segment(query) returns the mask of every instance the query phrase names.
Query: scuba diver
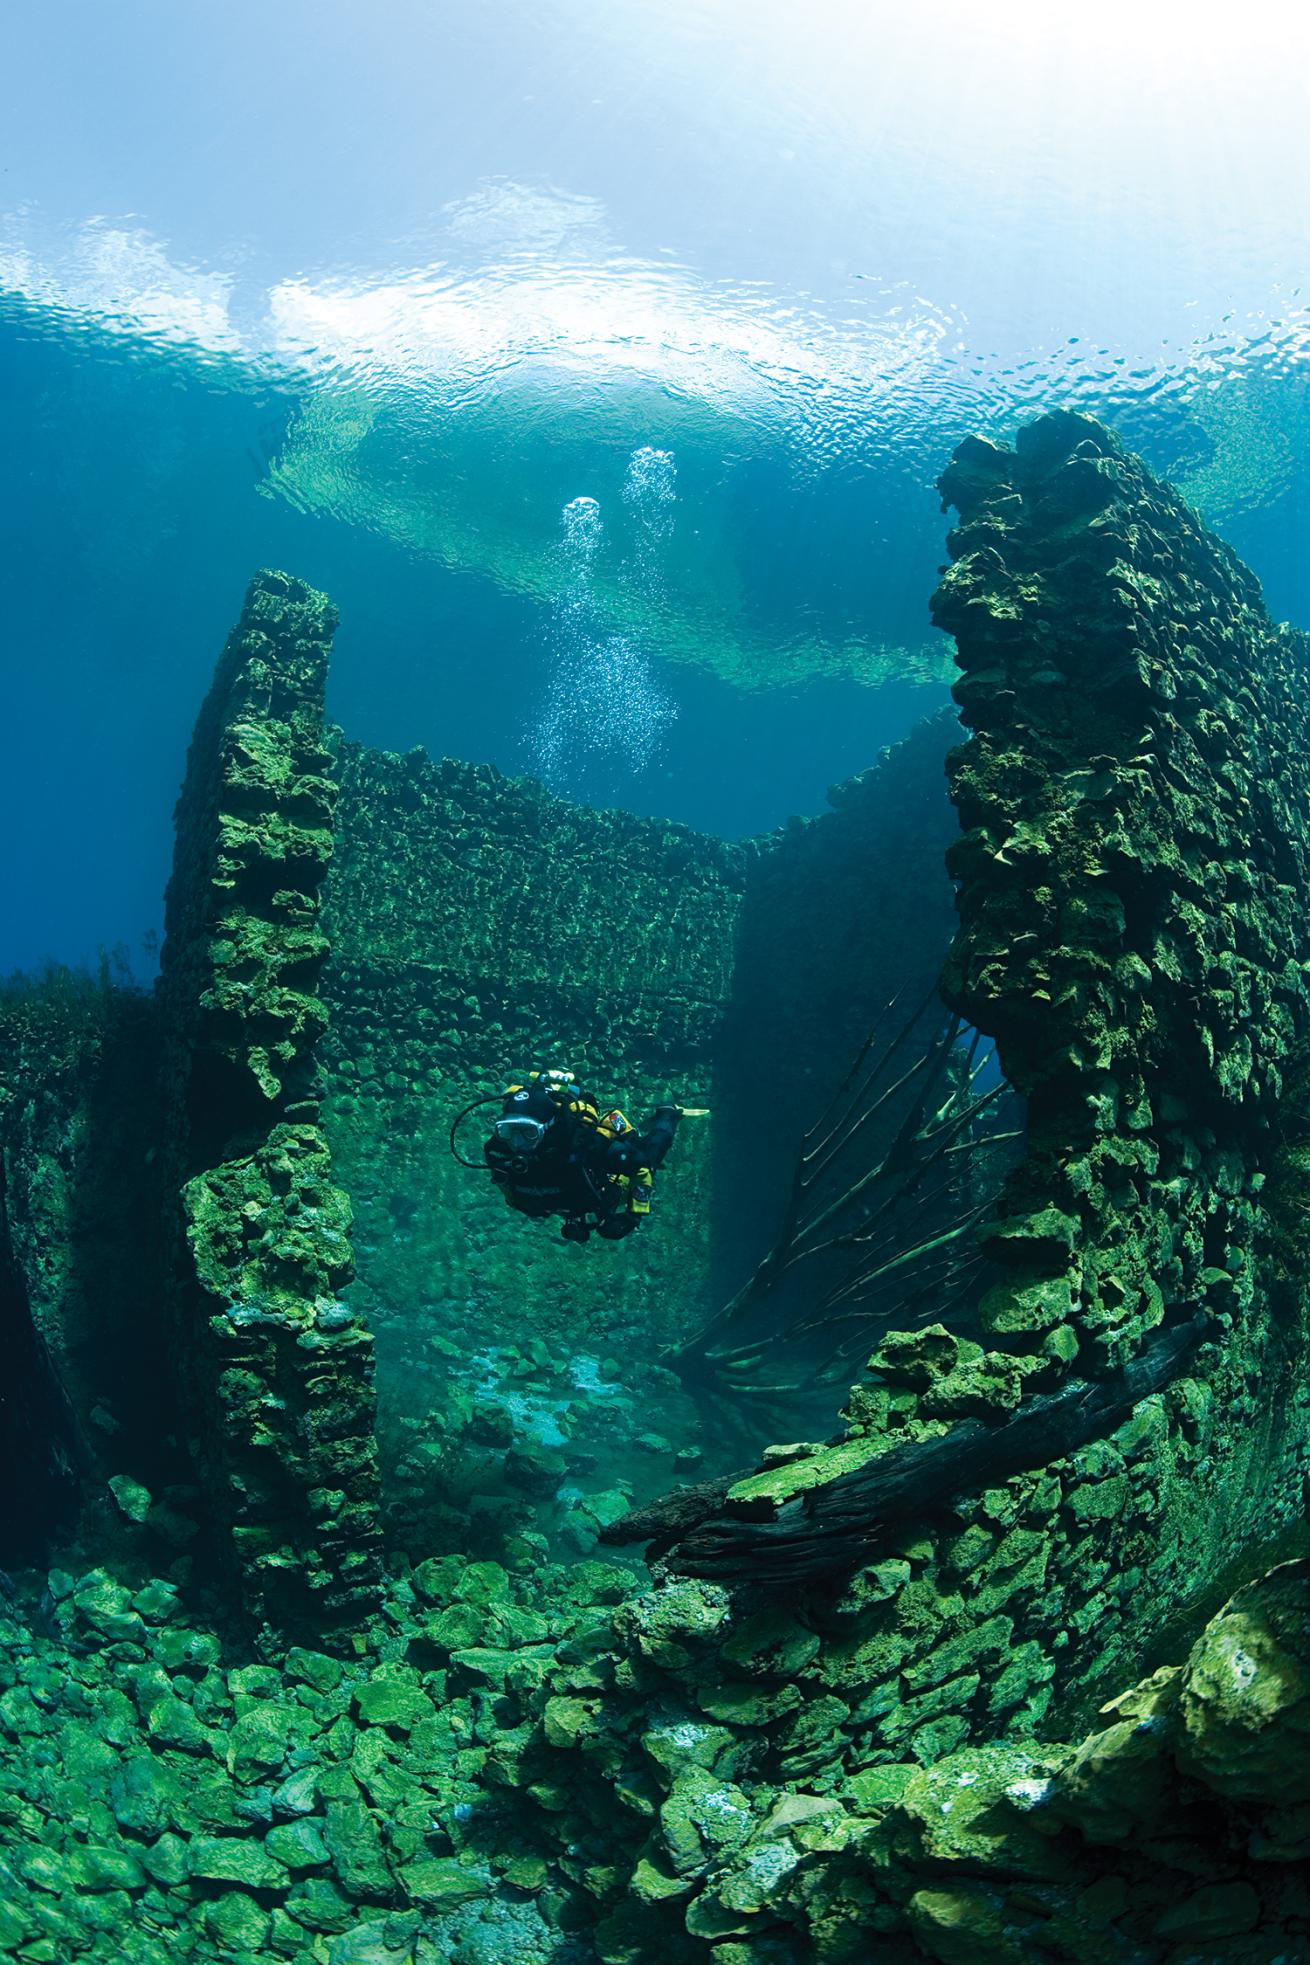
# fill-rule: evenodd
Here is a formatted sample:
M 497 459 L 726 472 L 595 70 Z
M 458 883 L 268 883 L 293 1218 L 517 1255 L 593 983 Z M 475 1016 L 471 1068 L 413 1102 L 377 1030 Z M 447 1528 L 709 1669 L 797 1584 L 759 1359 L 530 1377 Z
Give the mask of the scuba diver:
M 617 1108 L 603 1114 L 595 1098 L 582 1090 L 567 1070 L 534 1071 L 499 1095 L 473 1104 L 501 1102 L 502 1111 L 483 1147 L 483 1162 L 511 1208 L 530 1217 L 562 1216 L 562 1238 L 584 1244 L 593 1232 L 608 1240 L 619 1240 L 633 1232 L 650 1212 L 653 1177 L 667 1156 L 684 1109 L 672 1103 L 657 1107 L 644 1132 L 638 1132 Z

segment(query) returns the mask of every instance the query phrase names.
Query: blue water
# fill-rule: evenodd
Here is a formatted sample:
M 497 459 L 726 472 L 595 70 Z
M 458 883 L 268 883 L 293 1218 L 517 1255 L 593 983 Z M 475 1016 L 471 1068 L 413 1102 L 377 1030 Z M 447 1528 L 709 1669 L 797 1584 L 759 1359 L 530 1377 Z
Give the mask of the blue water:
M 1007 0 L 988 10 L 776 5 L 513 4 L 474 11 L 396 0 L 367 16 L 344 4 L 101 8 L 62 0 L 6 23 L 8 87 L 0 178 L 0 826 L 9 845 L 0 895 L 0 971 L 121 943 L 148 974 L 169 856 L 169 817 L 196 708 L 251 571 L 279 564 L 329 590 L 341 610 L 330 706 L 355 738 L 482 759 L 543 776 L 561 793 L 743 835 L 821 808 L 824 792 L 945 699 L 950 651 L 926 620 L 946 527 L 932 483 L 956 440 L 1065 401 L 1097 412 L 1175 480 L 1259 573 L 1274 613 L 1310 622 L 1306 136 L 1298 79 L 1310 29 L 1257 2 L 1237 23 L 1218 8 L 1110 4 L 1079 18 Z

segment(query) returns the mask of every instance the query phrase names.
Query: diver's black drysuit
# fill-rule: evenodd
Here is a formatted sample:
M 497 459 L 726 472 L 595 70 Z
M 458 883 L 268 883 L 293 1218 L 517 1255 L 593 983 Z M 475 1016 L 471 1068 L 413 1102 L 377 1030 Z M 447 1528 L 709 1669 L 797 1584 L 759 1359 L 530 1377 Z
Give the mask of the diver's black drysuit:
M 546 1129 L 531 1153 L 520 1153 L 494 1132 L 484 1145 L 484 1158 L 511 1207 L 532 1217 L 563 1215 L 563 1238 L 584 1243 L 593 1230 L 606 1239 L 621 1239 L 633 1231 L 648 1210 L 650 1177 L 665 1160 L 682 1114 L 673 1104 L 658 1107 L 643 1133 L 630 1128 L 612 1135 L 599 1117 L 595 1101 L 581 1094 L 576 1100 L 536 1086 L 506 1094 L 505 1115 L 538 1120 Z

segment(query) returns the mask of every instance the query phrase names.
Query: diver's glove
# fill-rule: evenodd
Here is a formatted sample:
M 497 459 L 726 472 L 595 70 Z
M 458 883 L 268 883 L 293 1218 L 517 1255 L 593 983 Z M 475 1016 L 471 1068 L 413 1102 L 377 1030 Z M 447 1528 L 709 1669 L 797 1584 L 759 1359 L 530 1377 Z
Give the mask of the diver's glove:
M 673 1104 L 664 1104 L 655 1109 L 642 1140 L 641 1145 L 646 1164 L 652 1172 L 658 1171 L 672 1144 L 676 1130 L 682 1115 L 680 1108 Z

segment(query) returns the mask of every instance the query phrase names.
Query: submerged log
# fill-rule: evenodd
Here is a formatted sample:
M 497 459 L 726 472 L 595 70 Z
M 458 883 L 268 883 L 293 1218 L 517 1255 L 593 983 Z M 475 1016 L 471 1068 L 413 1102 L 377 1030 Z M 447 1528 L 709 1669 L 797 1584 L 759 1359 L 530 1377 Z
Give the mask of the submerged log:
M 1051 1393 L 1035 1396 L 1002 1424 L 966 1419 L 941 1436 L 876 1453 L 858 1467 L 781 1504 L 760 1519 L 758 1499 L 730 1495 L 744 1477 L 736 1475 L 681 1490 L 626 1515 L 603 1532 L 601 1540 L 612 1545 L 650 1540 L 650 1554 L 669 1572 L 721 1581 L 789 1587 L 814 1577 L 855 1567 L 867 1560 L 882 1530 L 924 1513 L 966 1490 L 1049 1464 L 1106 1431 L 1106 1425 L 1170 1384 L 1201 1340 L 1210 1319 L 1199 1315 L 1156 1334 L 1128 1363 L 1100 1380 L 1071 1378 Z

